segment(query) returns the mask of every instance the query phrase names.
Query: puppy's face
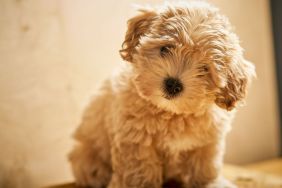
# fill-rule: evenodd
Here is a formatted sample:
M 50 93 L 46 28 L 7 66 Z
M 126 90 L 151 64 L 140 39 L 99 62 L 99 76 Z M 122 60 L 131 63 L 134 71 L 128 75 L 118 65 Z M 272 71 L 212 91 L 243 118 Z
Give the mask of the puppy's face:
M 142 10 L 141 14 L 128 21 L 128 29 L 121 52 L 121 56 L 126 60 L 132 63 L 136 75 L 134 82 L 140 95 L 159 107 L 172 112 L 179 113 L 198 113 L 214 103 L 223 108 L 230 110 L 234 108 L 236 103 L 244 98 L 249 80 L 255 75 L 253 65 L 246 61 L 242 55 L 242 50 L 240 46 L 236 35 L 231 31 L 228 20 L 218 13 L 216 9 L 206 4 L 194 3 L 196 4 L 184 4 L 172 6 L 168 6 L 157 11 L 149 10 Z

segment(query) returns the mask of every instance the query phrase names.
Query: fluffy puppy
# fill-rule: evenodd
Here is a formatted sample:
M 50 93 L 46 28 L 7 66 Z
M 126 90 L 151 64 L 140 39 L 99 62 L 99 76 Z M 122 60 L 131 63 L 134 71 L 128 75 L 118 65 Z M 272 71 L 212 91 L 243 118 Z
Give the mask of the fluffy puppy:
M 97 93 L 86 110 L 81 123 L 75 134 L 75 139 L 79 142 L 70 155 L 70 159 L 77 184 L 97 188 L 160 188 L 164 182 L 172 179 L 181 183 L 184 188 L 200 188 L 213 187 L 217 188 L 234 187 L 229 183 L 220 178 L 224 149 L 224 140 L 227 133 L 237 104 L 245 98 L 247 88 L 251 79 L 255 75 L 254 66 L 244 59 L 240 45 L 237 37 L 233 32 L 227 18 L 220 14 L 217 9 L 205 3 L 193 2 L 195 3 L 180 3 L 168 5 L 154 9 L 142 9 L 140 14 L 128 20 L 128 29 L 120 53 L 123 59 L 127 61 L 127 66 L 115 77 L 106 81 Z

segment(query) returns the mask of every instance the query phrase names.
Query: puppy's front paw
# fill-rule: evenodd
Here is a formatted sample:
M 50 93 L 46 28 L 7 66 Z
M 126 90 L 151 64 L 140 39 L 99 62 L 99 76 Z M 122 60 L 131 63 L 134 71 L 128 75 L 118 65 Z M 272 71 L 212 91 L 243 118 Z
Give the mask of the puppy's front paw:
M 221 178 L 216 179 L 215 181 L 209 184 L 208 184 L 207 188 L 237 188 L 237 186 L 232 183 L 224 178 L 221 177 Z

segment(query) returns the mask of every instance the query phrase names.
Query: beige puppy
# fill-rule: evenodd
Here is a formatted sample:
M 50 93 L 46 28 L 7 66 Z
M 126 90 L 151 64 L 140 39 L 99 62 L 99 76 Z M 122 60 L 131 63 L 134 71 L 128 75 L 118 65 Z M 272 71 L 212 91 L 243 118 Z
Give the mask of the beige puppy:
M 154 9 L 142 9 L 141 13 L 128 21 L 128 30 L 120 52 L 123 59 L 127 61 L 127 65 L 119 75 L 106 81 L 97 93 L 88 107 L 80 125 L 75 134 L 75 139 L 79 142 L 70 155 L 70 159 L 77 184 L 97 188 L 160 188 L 164 182 L 172 179 L 181 182 L 184 188 L 202 188 L 210 187 L 221 188 L 233 186 L 219 177 L 223 159 L 225 137 L 230 127 L 231 120 L 238 102 L 242 101 L 246 95 L 246 91 L 251 79 L 255 74 L 254 66 L 244 59 L 238 38 L 233 32 L 227 18 L 221 15 L 217 9 L 205 3 L 193 2 L 195 3 L 180 3 L 168 5 Z

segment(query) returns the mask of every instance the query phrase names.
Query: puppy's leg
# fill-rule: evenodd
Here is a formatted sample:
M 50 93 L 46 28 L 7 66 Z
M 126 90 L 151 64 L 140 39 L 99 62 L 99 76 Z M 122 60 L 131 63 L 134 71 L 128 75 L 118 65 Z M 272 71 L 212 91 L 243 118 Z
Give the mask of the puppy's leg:
M 99 95 L 93 98 L 93 100 L 86 109 L 83 115 L 83 117 L 79 126 L 73 135 L 78 144 L 74 149 L 69 156 L 75 178 L 78 185 L 86 186 L 90 186 L 96 188 L 100 188 L 107 185 L 110 180 L 111 172 L 110 142 L 108 133 L 106 128 L 106 124 L 105 118 L 110 116 L 107 112 L 108 108 L 105 108 L 112 102 L 109 99 L 110 91 L 107 90 L 107 86 L 106 84 L 102 90 L 101 88 Z
M 161 163 L 154 149 L 150 146 L 143 146 L 139 144 L 122 144 L 118 147 L 113 147 L 112 150 L 113 175 L 110 184 L 107 188 L 161 188 L 162 180 L 162 170 Z
M 220 177 L 220 170 L 222 166 L 222 161 L 223 151 L 220 151 L 219 147 L 215 144 L 211 144 L 201 148 L 197 148 L 197 149 L 193 151 L 185 152 L 181 153 L 179 157 L 179 163 L 178 165 L 181 171 L 180 177 L 186 188 L 234 188 L 232 184 L 227 181 L 223 181 Z
M 110 161 L 102 155 L 101 156 L 101 151 L 97 150 L 96 151 L 92 144 L 91 146 L 89 143 L 81 143 L 80 145 L 76 146 L 69 156 L 76 181 L 77 185 L 82 186 L 90 186 L 94 188 L 100 188 L 104 187 L 109 183 L 112 171 Z

